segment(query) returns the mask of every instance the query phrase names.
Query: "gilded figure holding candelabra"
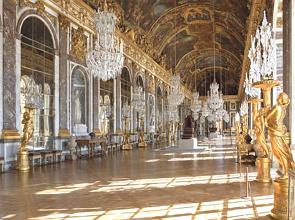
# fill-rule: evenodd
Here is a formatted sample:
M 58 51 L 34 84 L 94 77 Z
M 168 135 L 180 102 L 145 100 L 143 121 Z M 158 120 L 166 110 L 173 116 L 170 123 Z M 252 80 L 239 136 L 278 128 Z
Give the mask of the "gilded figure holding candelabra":
M 279 178 L 288 178 L 288 169 L 294 169 L 295 165 L 290 148 L 288 142 L 288 134 L 287 129 L 283 122 L 286 114 L 286 109 L 290 103 L 290 99 L 286 93 L 283 92 L 279 94 L 277 99 L 277 103 L 269 112 L 266 117 L 266 127 L 268 128 L 268 132 L 270 139 L 273 154 L 278 160 L 282 170 Z

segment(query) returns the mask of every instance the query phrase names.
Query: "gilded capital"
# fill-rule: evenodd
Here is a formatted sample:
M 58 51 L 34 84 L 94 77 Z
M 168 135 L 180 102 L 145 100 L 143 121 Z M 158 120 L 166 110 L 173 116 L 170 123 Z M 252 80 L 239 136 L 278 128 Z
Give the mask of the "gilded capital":
M 59 25 L 61 29 L 66 30 L 68 30 L 66 29 L 70 26 L 70 22 L 68 18 L 60 14 L 58 20 L 59 18 Z

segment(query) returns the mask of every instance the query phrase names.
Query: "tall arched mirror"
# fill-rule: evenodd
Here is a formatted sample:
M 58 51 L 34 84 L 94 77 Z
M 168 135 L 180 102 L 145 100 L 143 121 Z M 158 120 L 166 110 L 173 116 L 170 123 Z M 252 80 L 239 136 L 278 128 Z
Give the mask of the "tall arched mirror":
M 54 102 L 54 63 L 55 51 L 51 34 L 49 30 L 42 20 L 36 17 L 28 17 L 23 23 L 21 29 L 21 101 L 21 113 L 24 114 L 25 98 L 26 85 L 34 86 L 42 96 L 44 101 L 44 108 L 40 110 L 35 110 L 33 119 L 34 127 L 33 147 L 35 148 L 40 147 L 53 148 L 54 142 L 53 138 L 54 132 L 54 113 L 55 109 Z

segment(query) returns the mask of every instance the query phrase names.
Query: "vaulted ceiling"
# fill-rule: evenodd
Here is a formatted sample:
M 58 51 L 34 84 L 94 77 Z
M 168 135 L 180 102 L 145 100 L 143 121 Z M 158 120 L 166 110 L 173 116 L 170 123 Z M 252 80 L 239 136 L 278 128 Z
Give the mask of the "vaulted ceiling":
M 124 12 L 124 21 L 126 25 L 138 27 L 145 32 L 150 45 L 155 51 L 154 57 L 163 57 L 166 61 L 167 69 L 175 69 L 179 73 L 184 84 L 193 91 L 199 90 L 202 94 L 201 86 L 206 80 L 210 81 L 214 75 L 219 76 L 217 80 L 221 80 L 222 83 L 228 87 L 233 87 L 224 91 L 230 95 L 237 93 L 237 86 L 239 83 L 245 44 L 246 30 L 250 4 L 248 0 L 117 0 Z

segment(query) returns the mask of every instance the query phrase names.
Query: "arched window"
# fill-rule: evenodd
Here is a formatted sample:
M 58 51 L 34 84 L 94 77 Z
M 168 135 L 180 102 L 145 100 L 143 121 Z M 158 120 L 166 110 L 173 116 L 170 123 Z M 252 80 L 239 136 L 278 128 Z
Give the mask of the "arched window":
M 38 17 L 28 17 L 23 23 L 21 29 L 21 96 L 21 111 L 24 112 L 25 101 L 24 98 L 25 85 L 31 80 L 31 85 L 34 85 L 43 96 L 44 104 L 44 109 L 35 111 L 34 116 L 34 126 L 35 126 L 33 143 L 35 147 L 53 147 L 54 119 L 54 66 L 54 49 L 52 36 L 45 24 Z
M 88 90 L 87 79 L 85 73 L 80 69 L 79 68 L 75 68 L 72 74 L 72 78 L 71 83 L 72 83 L 71 90 L 71 107 L 72 105 L 71 111 L 72 131 L 77 135 L 85 135 L 88 131 L 88 126 L 87 128 L 88 120 Z
M 113 118 L 114 96 L 114 82 L 112 78 L 111 80 L 105 81 L 100 80 L 100 106 L 99 111 L 100 125 L 100 129 L 102 133 L 107 133 L 113 131 L 114 127 Z

